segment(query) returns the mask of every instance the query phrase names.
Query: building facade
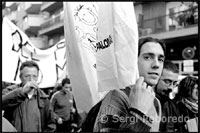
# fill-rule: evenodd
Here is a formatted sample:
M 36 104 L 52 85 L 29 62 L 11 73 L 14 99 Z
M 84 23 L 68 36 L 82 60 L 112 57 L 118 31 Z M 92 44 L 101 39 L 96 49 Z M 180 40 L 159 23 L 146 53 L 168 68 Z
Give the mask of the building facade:
M 63 20 L 64 22 L 63 14 L 64 16 L 63 7 L 63 3 L 61 2 L 6 2 L 6 9 L 4 9 L 5 15 L 6 16 L 13 22 L 22 30 L 25 32 L 32 42 L 37 47 L 41 49 L 45 49 L 50 47 L 57 43 L 59 41 L 64 38 L 64 27 Z
M 155 37 L 161 39 L 163 39 L 166 43 L 167 50 L 166 59 L 171 60 L 179 67 L 179 73 L 183 75 L 198 75 L 199 40 L 198 31 L 198 2 L 189 2 L 135 2 L 134 4 L 136 16 L 138 24 L 139 33 L 139 37 L 142 38 L 149 36 Z M 48 48 L 52 46 L 64 38 L 64 19 L 63 2 L 14 2 L 8 6 L 9 10 L 6 12 L 9 12 L 10 19 L 28 35 L 33 43 L 40 49 L 44 49 Z
M 41 36 L 47 36 L 48 38 L 48 44 L 50 47 L 55 44 L 59 41 L 63 39 L 64 39 L 64 17 L 63 2 L 43 2 L 41 8 L 40 7 L 41 12 L 43 12 L 45 19 L 45 21 L 41 24 L 39 32 L 40 37 Z

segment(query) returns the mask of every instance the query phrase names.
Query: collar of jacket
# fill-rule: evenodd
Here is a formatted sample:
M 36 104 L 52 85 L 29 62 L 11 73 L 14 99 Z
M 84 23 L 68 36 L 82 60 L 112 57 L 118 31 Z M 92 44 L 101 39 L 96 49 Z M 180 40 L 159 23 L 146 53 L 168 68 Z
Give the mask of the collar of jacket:
M 170 98 L 164 95 L 162 95 L 156 92 L 156 96 L 159 100 L 166 101 L 170 99 Z
M 49 96 L 44 93 L 41 89 L 37 89 L 36 91 L 37 95 L 38 107 L 41 108 L 45 106 L 44 99 L 48 99 Z

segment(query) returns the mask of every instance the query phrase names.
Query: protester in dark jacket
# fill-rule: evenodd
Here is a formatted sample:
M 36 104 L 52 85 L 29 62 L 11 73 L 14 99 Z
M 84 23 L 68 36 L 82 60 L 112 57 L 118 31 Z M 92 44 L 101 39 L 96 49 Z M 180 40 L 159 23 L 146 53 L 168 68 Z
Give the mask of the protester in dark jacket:
M 180 115 L 179 111 L 175 102 L 171 99 L 169 97 L 170 92 L 176 87 L 178 80 L 179 72 L 177 66 L 173 63 L 171 61 L 165 60 L 164 65 L 163 71 L 161 76 L 155 89 L 156 95 L 156 97 L 160 100 L 162 108 L 162 114 L 160 126 L 159 131 L 164 132 L 176 132 L 176 131 L 180 132 L 180 126 L 178 123 L 178 119 Z
M 56 128 L 55 122 L 53 118 L 53 111 L 52 111 L 48 97 L 38 86 L 36 82 L 38 78 L 39 71 L 39 67 L 38 66 L 35 62 L 31 61 L 27 61 L 23 62 L 20 68 L 20 74 L 21 84 L 18 84 L 11 87 L 12 91 L 2 96 L 2 110 L 6 111 L 5 112 L 4 115 L 7 120 L 8 120 L 14 125 L 18 132 L 54 132 Z
M 181 116 L 183 118 L 181 122 L 180 120 L 181 127 L 183 132 L 198 132 L 198 119 L 199 115 L 198 110 L 198 80 L 196 77 L 188 76 L 187 77 L 181 80 L 178 87 L 178 93 L 176 96 L 176 98 L 179 110 L 180 110 Z

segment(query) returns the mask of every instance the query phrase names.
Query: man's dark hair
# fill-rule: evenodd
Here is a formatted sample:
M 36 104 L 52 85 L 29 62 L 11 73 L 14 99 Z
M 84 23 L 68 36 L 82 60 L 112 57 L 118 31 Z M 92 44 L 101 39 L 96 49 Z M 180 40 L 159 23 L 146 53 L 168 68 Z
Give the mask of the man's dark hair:
M 20 68 L 20 71 L 24 69 L 24 67 L 33 67 L 37 68 L 38 72 L 39 71 L 39 67 L 37 63 L 33 61 L 26 61 L 24 62 L 23 62 Z
M 61 85 L 64 86 L 66 84 L 70 84 L 70 79 L 68 78 L 64 78 L 62 81 Z
M 179 73 L 179 70 L 177 66 L 172 62 L 168 60 L 165 60 L 164 63 L 163 69 L 166 69 L 173 72 L 174 73 Z
M 143 45 L 147 42 L 155 42 L 160 44 L 164 52 L 164 56 L 166 52 L 166 46 L 164 41 L 162 40 L 150 37 L 145 37 L 147 38 L 143 38 L 139 39 L 138 52 L 138 57 L 140 54 L 140 52 Z

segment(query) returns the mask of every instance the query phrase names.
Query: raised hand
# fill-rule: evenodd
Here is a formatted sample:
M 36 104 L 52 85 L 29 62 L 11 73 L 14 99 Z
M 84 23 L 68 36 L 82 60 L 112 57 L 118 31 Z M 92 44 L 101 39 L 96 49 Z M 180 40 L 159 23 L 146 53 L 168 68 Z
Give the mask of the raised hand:
M 152 88 L 153 87 L 147 86 L 146 82 L 144 82 L 144 77 L 140 77 L 136 82 L 135 86 L 132 87 L 131 90 L 129 97 L 130 103 L 131 103 L 131 107 L 135 108 L 139 110 L 145 114 L 147 114 L 147 113 L 152 106 L 153 106 L 153 102 L 155 97 L 155 94 Z
M 38 84 L 34 81 L 30 81 L 26 83 L 23 87 L 23 92 L 27 94 L 33 91 L 33 90 L 38 88 Z

